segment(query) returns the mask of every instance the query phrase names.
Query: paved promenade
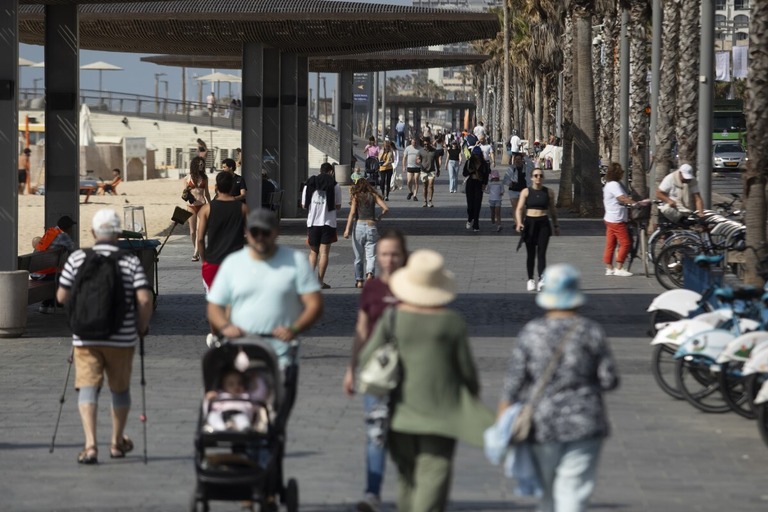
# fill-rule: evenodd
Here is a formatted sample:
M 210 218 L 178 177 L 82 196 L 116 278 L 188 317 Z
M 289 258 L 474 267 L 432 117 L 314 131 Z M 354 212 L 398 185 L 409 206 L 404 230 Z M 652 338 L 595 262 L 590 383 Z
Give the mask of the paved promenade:
M 77 411 L 77 398 L 70 381 L 54 454 L 48 451 L 71 346 L 63 313 L 44 316 L 29 308 L 28 332 L 23 338 L 0 340 L 0 387 L 4 394 L 0 425 L 0 511 L 184 511 L 194 486 L 193 440 L 201 394 L 201 360 L 207 328 L 199 264 L 190 261 L 191 245 L 187 236 L 174 236 L 160 255 L 159 303 L 146 342 L 147 417 L 149 465 L 142 465 L 141 402 L 138 355 L 134 368 L 133 405 L 127 432 L 136 442 L 136 451 L 120 461 L 109 459 L 109 393 L 103 393 L 99 406 L 100 465 L 90 468 L 75 463 L 83 438 Z M 593 510 L 685 512 L 760 511 L 768 510 L 768 491 L 765 486 L 768 450 L 761 442 L 755 424 L 731 414 L 709 416 L 664 395 L 652 380 L 645 308 L 662 289 L 652 277 L 606 277 L 600 260 L 604 240 L 602 221 L 561 217 L 562 236 L 551 239 L 549 263 L 570 262 L 580 267 L 589 301 L 582 312 L 604 325 L 616 355 L 622 380 L 620 389 L 606 396 L 613 432 L 604 449 Z M 342 238 L 332 249 L 323 319 L 304 336 L 299 396 L 289 428 L 285 474 L 299 479 L 302 512 L 351 511 L 364 486 L 364 440 L 361 399 L 348 399 L 340 389 L 351 341 L 359 292 L 354 287 L 352 243 Z M 532 294 L 525 291 L 524 249 L 516 253 L 517 238 L 506 206 L 503 232 L 493 232 L 489 221 L 481 222 L 481 233 L 465 231 L 464 195 L 447 193 L 447 178 L 439 178 L 434 208 L 421 208 L 421 202 L 406 202 L 403 191 L 391 193 L 391 214 L 384 223 L 407 232 L 411 249 L 430 248 L 440 251 L 458 278 L 459 296 L 453 306 L 467 317 L 473 350 L 482 377 L 484 402 L 495 408 L 511 344 L 523 323 L 540 314 Z M 459 446 L 450 511 L 535 510 L 534 502 L 514 497 L 499 468 L 488 465 L 478 448 Z M 285 220 L 280 243 L 304 250 L 304 228 L 301 220 Z M 385 510 L 394 511 L 395 473 L 389 465 L 384 490 Z M 238 503 L 212 502 L 212 510 L 239 511 Z M 547 185 L 556 187 L 556 174 L 548 173 Z

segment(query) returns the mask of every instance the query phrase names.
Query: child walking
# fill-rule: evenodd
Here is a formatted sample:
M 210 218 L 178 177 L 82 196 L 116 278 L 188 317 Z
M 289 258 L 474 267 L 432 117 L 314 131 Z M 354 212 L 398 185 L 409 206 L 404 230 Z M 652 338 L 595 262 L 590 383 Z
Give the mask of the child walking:
M 489 207 L 491 214 L 491 223 L 496 227 L 492 228 L 497 232 L 502 231 L 501 218 L 501 209 L 502 197 L 504 193 L 504 186 L 500 179 L 498 171 L 493 170 L 490 175 L 489 181 L 485 188 L 485 191 L 488 195 Z

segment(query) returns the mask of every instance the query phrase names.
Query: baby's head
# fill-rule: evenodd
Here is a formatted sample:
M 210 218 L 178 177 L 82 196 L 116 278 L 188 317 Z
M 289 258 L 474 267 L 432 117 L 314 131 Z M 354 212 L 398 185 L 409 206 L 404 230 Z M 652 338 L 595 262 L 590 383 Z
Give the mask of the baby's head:
M 499 174 L 497 170 L 493 170 L 490 175 L 490 180 L 493 181 L 498 181 L 500 178 Z
M 221 385 L 222 391 L 232 394 L 240 394 L 245 392 L 244 375 L 240 372 L 235 370 L 227 371 L 222 378 Z

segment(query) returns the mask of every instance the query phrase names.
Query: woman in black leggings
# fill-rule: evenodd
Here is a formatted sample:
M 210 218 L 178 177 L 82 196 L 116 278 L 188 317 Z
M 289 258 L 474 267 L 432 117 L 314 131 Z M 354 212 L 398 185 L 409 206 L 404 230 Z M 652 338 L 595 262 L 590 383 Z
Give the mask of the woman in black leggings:
M 543 283 L 542 279 L 546 266 L 546 252 L 552 231 L 550 223 L 550 216 L 554 229 L 554 234 L 559 236 L 560 232 L 555 205 L 554 192 L 543 185 L 543 171 L 537 167 L 532 172 L 532 186 L 522 190 L 517 206 L 515 214 L 517 229 L 521 234 L 525 243 L 527 252 L 527 273 L 528 277 L 527 286 L 527 291 L 540 291 Z M 538 287 L 534 278 L 534 264 L 538 259 Z
M 465 164 L 462 175 L 467 178 L 465 184 L 465 189 L 467 205 L 467 217 L 466 230 L 473 229 L 474 233 L 479 231 L 479 217 L 482 204 L 483 188 L 487 183 L 488 179 L 488 175 L 486 171 L 484 159 L 481 155 L 473 154 Z

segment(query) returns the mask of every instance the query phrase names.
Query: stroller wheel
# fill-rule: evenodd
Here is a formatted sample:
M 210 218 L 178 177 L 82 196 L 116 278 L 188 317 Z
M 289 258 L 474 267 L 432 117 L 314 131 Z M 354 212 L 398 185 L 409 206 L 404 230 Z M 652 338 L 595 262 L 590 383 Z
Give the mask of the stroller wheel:
M 288 480 L 285 493 L 285 503 L 287 512 L 298 512 L 299 508 L 299 493 L 298 484 L 296 480 L 292 478 Z

